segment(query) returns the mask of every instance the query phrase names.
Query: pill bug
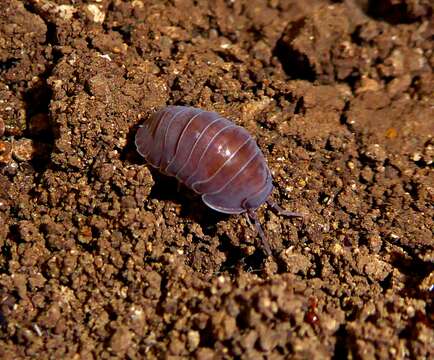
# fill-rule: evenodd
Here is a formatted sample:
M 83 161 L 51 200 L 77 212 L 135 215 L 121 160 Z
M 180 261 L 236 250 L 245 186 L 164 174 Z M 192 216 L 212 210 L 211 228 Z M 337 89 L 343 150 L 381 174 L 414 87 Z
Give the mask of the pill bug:
M 176 177 L 179 182 L 201 195 L 203 202 L 209 207 L 219 212 L 229 214 L 238 214 L 245 213 L 248 221 L 252 220 L 259 234 L 263 248 L 267 255 L 271 255 L 271 250 L 266 237 L 257 218 L 256 209 L 265 202 L 280 214 L 299 218 L 301 214 L 283 210 L 275 203 L 269 199 L 273 187 L 271 174 L 263 155 L 252 136 L 243 128 L 214 112 L 205 111 L 197 108 L 182 106 L 168 106 L 156 112 L 137 131 L 135 141 L 137 151 L 150 165 L 166 175 Z

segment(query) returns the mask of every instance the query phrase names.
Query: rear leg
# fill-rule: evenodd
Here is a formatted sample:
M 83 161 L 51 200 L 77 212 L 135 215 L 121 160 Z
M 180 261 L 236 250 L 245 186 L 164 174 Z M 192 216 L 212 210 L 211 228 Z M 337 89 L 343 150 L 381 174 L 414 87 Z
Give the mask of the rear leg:
M 259 221 L 256 212 L 250 208 L 245 214 L 246 218 L 250 225 L 254 225 L 261 240 L 261 245 L 267 256 L 272 256 L 272 253 L 270 245 L 266 235 L 265 234 Z M 282 209 L 278 204 L 271 200 L 267 200 L 267 204 L 273 209 L 280 215 L 291 217 L 296 217 L 304 219 L 305 215 L 301 213 L 297 212 L 292 212 Z
M 285 210 L 278 205 L 278 204 L 271 200 L 267 200 L 267 204 L 273 209 L 280 215 L 282 215 L 290 217 L 295 217 L 304 218 L 305 216 L 304 214 L 297 212 L 292 212 Z
M 251 220 L 252 220 L 254 225 L 261 240 L 261 245 L 267 256 L 272 256 L 272 252 L 267 238 L 262 228 L 257 216 L 256 212 L 253 210 L 248 210 L 247 214 L 246 212 L 246 217 L 249 223 L 251 224 Z

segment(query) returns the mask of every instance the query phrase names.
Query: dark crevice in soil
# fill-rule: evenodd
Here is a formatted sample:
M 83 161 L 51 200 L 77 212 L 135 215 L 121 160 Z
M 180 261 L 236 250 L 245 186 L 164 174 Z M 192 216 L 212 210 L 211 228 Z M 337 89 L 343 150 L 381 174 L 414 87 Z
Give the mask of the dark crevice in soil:
M 293 48 L 288 46 L 287 41 L 296 37 L 298 33 L 305 23 L 305 18 L 293 23 L 289 33 L 285 33 L 277 42 L 272 54 L 279 60 L 285 73 L 292 79 L 304 79 L 312 82 L 317 78 L 314 70 L 311 66 L 305 54 L 299 52 Z
M 226 254 L 227 258 L 225 262 L 222 263 L 218 271 L 220 273 L 226 272 L 233 274 L 237 272 L 237 269 L 242 269 L 247 272 L 261 272 L 264 264 L 265 256 L 261 247 L 258 247 L 256 251 L 250 256 L 246 256 L 238 246 L 233 246 L 230 240 L 227 236 L 220 236 L 219 239 L 220 243 L 219 250 Z
M 433 9 L 429 10 L 426 4 L 427 10 L 418 16 L 416 14 L 412 14 L 406 2 L 402 1 L 385 0 L 383 1 L 373 0 L 369 0 L 367 6 L 365 7 L 367 14 L 371 16 L 376 19 L 386 21 L 391 24 L 409 24 L 420 19 L 423 16 L 430 17 Z M 419 7 L 424 6 L 418 4 Z
M 334 360 L 347 359 L 349 355 L 348 346 L 348 336 L 345 325 L 341 325 L 335 334 L 336 338 L 336 341 L 334 349 L 334 353 L 332 357 L 332 360 Z
M 19 63 L 19 59 L 15 58 L 10 58 L 4 61 L 0 62 L 0 72 L 8 70 L 14 67 Z
M 33 116 L 38 115 L 45 116 L 48 120 L 50 116 L 50 111 L 49 107 L 52 99 L 52 91 L 47 81 L 56 65 L 62 58 L 60 51 L 56 51 L 55 47 L 58 43 L 57 36 L 57 26 L 46 17 L 42 11 L 35 6 L 31 1 L 25 1 L 24 6 L 30 13 L 37 15 L 43 20 L 47 27 L 45 47 L 51 47 L 51 58 L 47 59 L 45 69 L 42 73 L 38 74 L 39 80 L 21 96 L 26 105 L 27 128 L 23 135 L 36 141 L 35 146 L 41 148 L 40 155 L 34 157 L 31 161 L 32 166 L 37 173 L 42 173 L 49 167 L 51 162 L 50 157 L 54 147 L 55 132 L 51 126 L 42 131 L 36 132 L 31 131 L 31 121 Z

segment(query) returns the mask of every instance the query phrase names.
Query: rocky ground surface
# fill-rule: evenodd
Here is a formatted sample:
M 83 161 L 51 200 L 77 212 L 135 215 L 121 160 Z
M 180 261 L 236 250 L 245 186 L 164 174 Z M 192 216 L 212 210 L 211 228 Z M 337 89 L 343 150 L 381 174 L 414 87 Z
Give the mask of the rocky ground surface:
M 0 23 L 0 358 L 76 359 L 138 358 L 254 359 L 267 358 L 324 359 L 429 359 L 434 357 L 434 264 L 433 215 L 434 189 L 433 4 L 431 0 L 330 1 L 312 0 L 160 1 L 82 0 L 1 0 Z M 258 212 L 275 254 L 268 259 L 257 245 L 257 235 L 242 216 L 224 216 L 211 211 L 186 191 L 177 192 L 176 182 L 151 171 L 135 151 L 133 141 L 137 126 L 158 108 L 169 104 L 190 105 L 220 112 L 254 134 L 276 180 L 273 198 L 286 209 L 306 213 L 305 221 L 280 217 L 265 207 Z

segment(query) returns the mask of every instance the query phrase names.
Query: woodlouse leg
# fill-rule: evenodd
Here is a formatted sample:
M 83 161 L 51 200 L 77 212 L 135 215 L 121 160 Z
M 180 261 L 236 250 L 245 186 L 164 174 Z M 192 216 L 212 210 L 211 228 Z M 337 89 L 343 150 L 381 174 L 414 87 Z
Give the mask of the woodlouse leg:
M 246 213 L 248 212 L 244 213 L 246 219 L 248 223 L 252 228 L 253 226 L 253 225 L 251 221 L 248 213 Z
M 256 211 L 250 210 L 248 212 L 248 218 L 252 220 L 254 223 L 256 229 L 260 238 L 261 238 L 261 243 L 264 250 L 267 255 L 268 256 L 272 256 L 272 252 L 266 236 L 257 217 Z
M 278 204 L 271 200 L 267 200 L 267 204 L 272 208 L 280 215 L 282 215 L 290 217 L 297 217 L 304 218 L 304 214 L 297 212 L 292 212 L 285 210 L 278 205 Z

